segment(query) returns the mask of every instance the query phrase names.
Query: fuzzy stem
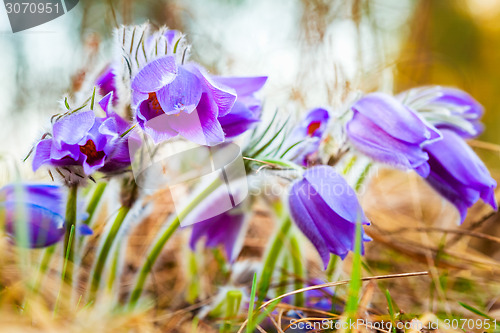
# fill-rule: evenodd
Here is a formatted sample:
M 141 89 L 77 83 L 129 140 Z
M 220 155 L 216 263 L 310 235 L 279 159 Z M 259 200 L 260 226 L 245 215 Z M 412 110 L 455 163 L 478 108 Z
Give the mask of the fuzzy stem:
M 107 186 L 107 182 L 102 182 L 97 184 L 90 200 L 87 207 L 87 211 L 88 217 L 82 222 L 85 224 L 89 225 L 91 222 L 94 214 L 96 210 L 102 196 Z
M 280 228 L 274 237 L 273 241 L 265 259 L 259 283 L 257 288 L 258 292 L 258 297 L 259 303 L 262 302 L 267 294 L 274 270 L 276 263 L 284 243 L 287 234 L 292 224 L 290 217 L 287 215 L 284 219 Z
M 294 289 L 297 290 L 303 288 L 303 284 L 302 280 L 304 275 L 302 259 L 300 251 L 300 247 L 296 236 L 295 235 L 290 238 L 291 254 L 294 272 L 295 278 Z M 304 293 L 299 293 L 295 295 L 295 305 L 299 307 L 304 307 Z
M 106 288 L 110 295 L 111 293 L 112 295 L 115 282 L 116 279 L 118 275 L 119 263 L 121 247 L 118 243 L 114 251 L 113 255 L 112 262 L 109 272 Z
M 179 227 L 180 225 L 180 221 L 185 217 L 200 203 L 205 199 L 216 189 L 223 183 L 220 178 L 217 178 L 211 183 L 200 193 L 178 214 L 173 217 L 168 226 L 160 235 L 153 244 L 148 253 L 145 262 L 140 270 L 135 284 L 130 295 L 129 305 L 130 309 L 135 307 L 143 291 L 144 286 L 149 275 L 156 261 L 165 245 Z
M 89 300 L 94 300 L 101 281 L 101 277 L 110 251 L 114 241 L 131 207 L 123 206 L 119 209 L 118 213 L 104 242 L 97 257 L 94 270 L 91 281 L 90 292 Z
M 187 289 L 187 293 L 186 297 L 189 304 L 194 304 L 196 300 L 199 296 L 201 291 L 201 284 L 199 276 L 197 257 L 198 254 L 195 252 L 189 251 L 187 255 L 188 255 L 188 280 L 189 280 Z
M 77 201 L 78 185 L 73 185 L 69 187 L 69 191 L 67 200 L 66 211 L 65 224 L 66 230 L 64 242 L 64 253 L 65 263 L 64 265 L 68 264 L 66 268 L 63 271 L 63 280 L 67 282 L 71 287 L 73 278 L 74 245 L 75 232 L 77 225 L 76 226 L 77 208 Z

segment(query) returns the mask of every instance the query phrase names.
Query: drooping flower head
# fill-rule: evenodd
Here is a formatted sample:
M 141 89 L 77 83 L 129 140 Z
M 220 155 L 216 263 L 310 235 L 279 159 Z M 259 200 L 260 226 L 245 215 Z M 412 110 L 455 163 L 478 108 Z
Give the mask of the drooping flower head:
M 204 238 L 206 239 L 205 244 L 206 247 L 213 248 L 222 245 L 230 262 L 234 262 L 240 250 L 236 244 L 245 220 L 245 215 L 239 207 L 232 210 L 206 220 L 194 224 L 190 240 L 190 246 L 192 250 L 194 250 L 197 242 Z
M 0 218 L 4 219 L 6 231 L 15 242 L 17 233 L 25 226 L 28 238 L 28 243 L 19 245 L 35 248 L 47 247 L 58 242 L 63 238 L 65 233 L 63 213 L 64 213 L 65 195 L 64 189 L 58 185 L 26 184 L 11 184 L 0 189 Z M 82 225 L 78 230 L 81 234 L 86 235 L 93 233 L 86 225 Z
M 132 82 L 132 87 L 137 113 L 137 120 L 143 129 L 152 137 L 156 143 L 180 135 L 193 142 L 204 145 L 213 145 L 224 141 L 224 133 L 217 118 L 228 114 L 236 99 L 236 93 L 230 88 L 221 86 L 211 79 L 203 69 L 193 64 L 177 65 L 174 56 L 165 56 L 149 63 L 135 76 Z
M 292 219 L 303 233 L 310 240 L 317 250 L 326 268 L 328 264 L 331 253 L 345 258 L 349 251 L 354 251 L 357 223 L 370 224 L 364 213 L 354 191 L 342 177 L 330 166 L 317 166 L 306 170 L 302 179 L 295 181 L 291 187 L 289 195 L 289 207 Z M 363 233 L 362 240 L 366 241 L 370 239 Z
M 460 214 L 460 222 L 463 222 L 466 216 L 468 208 L 481 199 L 495 209 L 498 208 L 495 196 L 496 181 L 491 177 L 489 172 L 484 164 L 475 153 L 459 135 L 455 131 L 447 129 L 441 129 L 443 140 L 427 145 L 424 149 L 429 155 L 430 172 L 426 180 L 432 187 L 455 206 Z
M 217 78 L 212 76 L 202 67 L 195 63 L 187 61 L 188 47 L 184 45 L 184 37 L 175 31 L 171 33 L 167 30 L 160 33 L 154 33 L 146 38 L 147 42 L 142 56 L 139 51 L 136 55 L 138 66 L 137 72 L 133 71 L 131 84 L 132 94 L 132 105 L 136 112 L 136 119 L 145 132 L 149 134 L 156 143 L 175 137 L 179 135 L 189 140 L 202 145 L 215 145 L 225 141 L 226 135 L 219 119 L 225 117 L 232 111 L 240 91 L 241 98 L 233 114 L 242 121 L 248 122 L 247 127 L 255 122 L 255 100 L 252 94 L 265 83 L 265 78 Z M 229 137 L 238 135 L 242 128 L 235 128 L 233 119 L 229 118 L 224 120 Z M 146 62 L 138 60 L 142 57 Z
M 301 120 L 286 140 L 284 145 L 284 149 L 289 149 L 285 156 L 300 165 L 307 166 L 309 162 L 318 150 L 328 125 L 330 118 L 329 112 L 325 109 L 321 108 L 316 108 L 309 111 Z
M 116 76 L 111 65 L 108 65 L 99 76 L 96 81 L 96 86 L 98 86 L 100 95 L 105 96 L 110 93 L 114 93 L 112 95 L 112 101 L 113 105 L 116 105 L 118 98 L 116 83 Z
M 192 232 L 190 240 L 190 246 L 193 251 L 200 240 L 205 239 L 205 246 L 211 248 L 221 245 L 224 247 L 228 260 L 232 263 L 236 259 L 241 249 L 245 228 L 246 215 L 244 209 L 245 204 L 242 202 L 219 214 L 221 207 L 225 207 L 225 203 L 229 200 L 233 201 L 238 198 L 246 191 L 244 185 L 247 179 L 240 179 L 235 182 L 230 182 L 232 191 L 229 197 L 226 184 L 219 187 L 206 199 L 188 214 L 186 219 L 181 222 L 186 225 L 192 225 Z
M 451 129 L 464 138 L 469 138 L 476 137 L 483 132 L 484 127 L 480 120 L 484 112 L 484 108 L 480 103 L 467 93 L 459 89 L 449 87 L 433 86 L 425 86 L 405 91 L 396 97 L 409 107 L 418 112 L 430 123 L 439 128 L 446 128 Z
M 96 171 L 109 172 L 107 173 L 119 172 L 130 165 L 130 157 L 126 137 L 122 137 L 130 127 L 129 123 L 115 113 L 108 110 L 108 105 L 111 98 L 111 93 L 101 101 L 106 113 L 106 117 L 97 117 L 92 110 L 74 112 L 59 119 L 53 124 L 51 137 L 44 139 L 37 143 L 34 150 L 33 168 L 35 171 L 43 165 L 48 165 L 56 167 L 66 167 L 77 166 L 82 167 L 84 175 L 90 175 Z
M 417 113 L 401 103 L 398 99 L 383 93 L 370 93 L 361 98 L 352 106 L 353 116 L 346 126 L 346 133 L 354 147 L 367 156 L 377 161 L 402 169 L 413 169 L 424 178 L 429 173 L 428 156 L 421 147 L 440 139 L 440 134 L 436 129 L 421 118 Z
M 230 139 L 242 134 L 248 130 L 253 128 L 260 119 L 260 113 L 262 106 L 261 101 L 254 95 L 263 87 L 267 80 L 267 77 L 216 77 L 215 80 L 223 85 L 234 89 L 237 95 L 236 101 L 230 112 L 226 115 L 218 118 L 224 132 L 226 139 Z

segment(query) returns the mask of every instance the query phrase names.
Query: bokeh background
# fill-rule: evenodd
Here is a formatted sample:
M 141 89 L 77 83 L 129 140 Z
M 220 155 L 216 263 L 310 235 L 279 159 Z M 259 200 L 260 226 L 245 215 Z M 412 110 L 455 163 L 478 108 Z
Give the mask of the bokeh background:
M 239 75 L 269 75 L 270 79 L 265 91 L 267 110 L 281 109 L 292 114 L 320 105 L 337 108 L 345 91 L 378 89 L 397 92 L 420 84 L 436 84 L 456 86 L 470 92 L 486 107 L 486 130 L 481 140 L 492 143 L 500 143 L 498 95 L 500 88 L 500 2 L 493 0 L 347 0 L 171 0 L 153 1 L 113 0 L 107 1 L 85 0 L 67 14 L 47 24 L 16 34 L 11 33 L 5 9 L 0 8 L 0 121 L 2 125 L 0 150 L 18 160 L 28 153 L 31 145 L 48 125 L 47 117 L 58 110 L 58 103 L 85 74 L 83 70 L 90 63 L 98 67 L 107 64 L 112 52 L 110 44 L 113 28 L 120 24 L 150 22 L 184 31 L 193 45 L 192 57 L 217 73 Z M 494 165 L 498 160 L 486 156 Z

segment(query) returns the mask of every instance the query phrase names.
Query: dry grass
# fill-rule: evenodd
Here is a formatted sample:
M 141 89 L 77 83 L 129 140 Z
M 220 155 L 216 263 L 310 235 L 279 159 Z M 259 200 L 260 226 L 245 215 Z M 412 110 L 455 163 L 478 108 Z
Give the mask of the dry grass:
M 360 315 L 370 322 L 389 319 L 385 294 L 386 288 L 402 312 L 424 321 L 436 314 L 461 314 L 467 318 L 477 318 L 473 314 L 460 306 L 458 300 L 486 311 L 493 317 L 500 316 L 500 287 L 496 278 L 500 271 L 498 259 L 499 238 L 490 232 L 491 226 L 498 222 L 498 215 L 482 204 L 475 205 L 463 227 L 456 226 L 457 213 L 422 182 L 411 174 L 394 171 L 381 171 L 372 181 L 362 201 L 373 224 L 365 230 L 373 239 L 366 248 L 363 295 L 360 305 Z M 233 272 L 224 272 L 210 249 L 202 251 L 199 258 L 200 267 L 196 275 L 189 274 L 187 266 L 189 229 L 181 229 L 164 250 L 155 267 L 146 291 L 148 302 L 133 313 L 116 307 L 115 298 L 103 291 L 96 303 L 86 304 L 85 299 L 66 290 L 59 291 L 60 257 L 55 258 L 38 294 L 33 294 L 29 287 L 38 277 L 36 262 L 41 254 L 39 249 L 28 254 L 24 264 L 19 262 L 20 254 L 4 239 L 0 249 L 4 254 L 0 260 L 0 332 L 86 332 L 98 328 L 100 332 L 216 332 L 219 319 L 207 317 L 194 321 L 196 314 L 213 300 L 220 286 L 230 283 L 249 290 L 256 262 L 263 254 L 267 240 L 273 232 L 274 222 L 264 205 L 258 204 L 245 241 L 244 247 Z M 172 210 L 172 202 L 168 192 L 160 192 L 146 200 L 155 207 L 132 231 L 128 241 L 124 267 L 120 279 L 120 300 L 126 299 L 129 287 L 151 241 Z M 97 234 L 87 241 L 81 268 L 78 291 L 84 295 L 89 267 L 106 214 L 101 213 L 97 226 Z M 317 279 L 328 282 L 320 266 L 316 253 L 308 243 L 304 241 L 303 254 L 306 258 L 307 278 L 305 282 Z M 286 312 L 297 307 L 281 302 L 267 324 L 267 329 L 277 326 L 283 329 L 288 325 Z M 312 308 L 300 308 L 306 321 L 312 318 L 337 318 L 339 314 Z M 372 276 L 417 272 L 428 271 L 429 275 L 386 278 L 371 280 Z M 199 281 L 202 291 L 195 300 L 188 301 L 188 288 L 195 280 Z M 341 266 L 339 280 L 348 280 L 351 262 L 349 256 Z M 346 296 L 346 287 L 336 286 L 337 303 L 342 304 Z M 235 329 L 246 319 L 244 315 L 234 320 Z M 295 278 L 290 271 L 289 289 Z M 60 292 L 58 311 L 53 310 Z

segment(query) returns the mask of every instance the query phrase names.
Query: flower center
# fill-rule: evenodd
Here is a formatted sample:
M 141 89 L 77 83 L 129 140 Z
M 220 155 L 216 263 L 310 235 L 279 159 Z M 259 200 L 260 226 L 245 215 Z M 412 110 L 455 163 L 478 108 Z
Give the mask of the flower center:
M 87 162 L 88 164 L 92 164 L 102 159 L 105 155 L 103 151 L 97 151 L 95 144 L 92 140 L 88 140 L 85 145 L 81 146 L 80 145 L 80 150 L 83 154 L 87 156 Z
M 149 104 L 150 108 L 154 110 L 156 113 L 160 113 L 163 112 L 163 111 L 160 104 L 158 100 L 155 92 L 153 92 L 148 94 Z
M 307 128 L 307 135 L 311 137 L 315 134 L 316 131 L 320 128 L 321 124 L 322 123 L 317 121 L 315 122 L 311 122 Z

